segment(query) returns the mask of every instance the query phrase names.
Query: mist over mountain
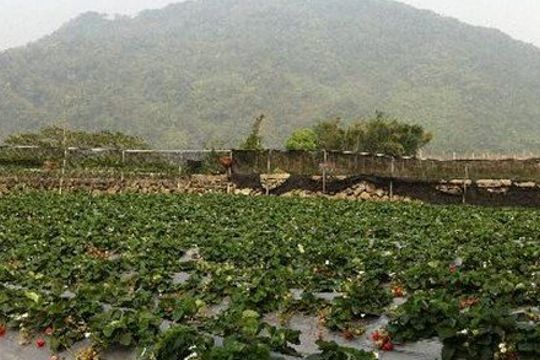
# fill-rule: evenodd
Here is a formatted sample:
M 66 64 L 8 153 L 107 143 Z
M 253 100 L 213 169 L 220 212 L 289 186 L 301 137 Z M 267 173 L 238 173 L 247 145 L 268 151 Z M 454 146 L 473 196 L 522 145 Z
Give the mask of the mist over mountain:
M 171 5 L 161 10 L 146 11 L 135 17 L 109 17 L 95 13 L 86 13 L 65 25 L 53 34 L 27 46 L 0 53 L 0 139 L 13 132 L 32 130 L 52 124 L 91 130 L 118 130 L 145 137 L 157 147 L 235 146 L 248 134 L 254 118 L 263 112 L 267 118 L 262 131 L 268 146 L 280 146 L 293 129 L 309 126 L 320 120 L 338 117 L 348 121 L 371 115 L 379 109 L 403 120 L 423 125 L 435 135 L 431 151 L 488 152 L 540 151 L 540 49 L 513 39 L 499 31 L 471 26 L 399 3 L 384 0 L 198 0 Z

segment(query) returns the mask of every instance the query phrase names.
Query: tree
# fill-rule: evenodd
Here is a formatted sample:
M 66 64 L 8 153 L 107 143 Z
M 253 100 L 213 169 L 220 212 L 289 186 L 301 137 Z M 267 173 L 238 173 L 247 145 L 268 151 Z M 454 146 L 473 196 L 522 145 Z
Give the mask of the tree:
M 431 133 L 425 131 L 421 126 L 406 124 L 388 116 L 381 112 L 377 112 L 375 118 L 363 124 L 364 132 L 361 146 L 363 150 L 372 153 L 381 153 L 393 156 L 416 156 L 419 150 L 430 142 L 433 139 Z
M 364 122 L 355 122 L 349 126 L 345 132 L 345 136 L 344 147 L 345 150 L 357 152 L 364 151 L 363 145 L 366 141 L 366 127 Z
M 10 135 L 4 143 L 15 146 L 36 146 L 46 148 L 56 148 L 69 147 L 90 148 L 127 149 L 148 149 L 149 147 L 144 139 L 118 132 L 101 131 L 99 132 L 87 132 L 79 130 L 64 129 L 59 127 L 47 127 L 36 133 L 23 133 Z
M 317 136 L 315 132 L 311 129 L 301 129 L 294 131 L 287 141 L 286 144 L 286 150 L 292 150 L 314 151 L 319 148 L 317 140 Z
M 341 120 L 340 118 L 330 121 L 324 121 L 319 123 L 315 126 L 313 130 L 316 135 L 318 145 L 320 149 L 327 150 L 344 150 L 345 140 L 345 131 L 341 127 Z
M 265 117 L 263 114 L 256 118 L 254 123 L 252 127 L 252 131 L 248 137 L 240 147 L 243 150 L 256 150 L 258 151 L 263 150 L 262 142 L 262 138 L 260 135 L 260 130 Z
M 331 121 L 322 122 L 316 125 L 313 130 L 303 129 L 295 131 L 288 140 L 286 145 L 287 149 L 310 150 L 321 149 L 359 152 L 380 153 L 392 156 L 416 156 L 419 150 L 432 140 L 432 135 L 424 130 L 422 126 L 406 124 L 381 112 L 377 112 L 373 118 L 354 122 L 346 129 L 342 128 L 339 119 Z

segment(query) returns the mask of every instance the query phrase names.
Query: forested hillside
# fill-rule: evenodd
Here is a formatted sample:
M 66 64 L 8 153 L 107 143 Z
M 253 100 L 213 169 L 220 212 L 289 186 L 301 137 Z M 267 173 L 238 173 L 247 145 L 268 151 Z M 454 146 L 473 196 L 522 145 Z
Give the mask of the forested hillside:
M 265 113 L 266 119 L 262 131 L 267 146 L 282 146 L 286 137 L 296 128 L 311 126 L 318 121 L 341 116 L 345 121 L 373 115 L 378 109 L 404 120 L 422 125 L 435 136 L 430 151 L 478 151 L 507 152 L 540 150 L 540 49 L 514 40 L 498 31 L 470 26 L 398 3 L 385 0 L 197 0 L 172 5 L 160 10 L 147 11 L 134 18 L 124 17 L 111 18 L 95 13 L 87 13 L 67 24 L 51 35 L 25 47 L 0 53 L 0 138 L 5 138 L 9 133 L 68 123 L 71 127 L 92 130 L 124 131 L 147 139 L 157 147 L 235 146 L 246 137 L 256 116 Z

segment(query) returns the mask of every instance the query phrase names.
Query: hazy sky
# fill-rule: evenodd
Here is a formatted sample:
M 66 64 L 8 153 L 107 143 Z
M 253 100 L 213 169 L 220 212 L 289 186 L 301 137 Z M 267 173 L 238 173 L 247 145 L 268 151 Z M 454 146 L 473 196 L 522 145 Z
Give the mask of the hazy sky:
M 152 8 L 158 8 L 175 1 L 171 0 L 0 0 L 0 49 L 22 45 L 30 41 L 34 40 L 55 30 L 62 24 L 82 12 L 93 10 L 101 12 L 112 13 L 134 14 L 143 9 Z M 472 24 L 498 28 L 518 39 L 535 44 L 540 47 L 540 0 L 399 0 L 418 7 L 434 10 L 439 13 L 451 16 Z
M 431 9 L 438 13 L 454 17 L 471 24 L 497 28 L 509 34 L 515 38 L 526 42 L 533 43 L 540 48 L 540 0 L 398 0 L 420 8 Z
M 181 1 L 169 0 L 0 0 L 0 49 L 22 45 L 30 41 L 35 40 L 54 31 L 64 23 L 81 13 L 91 10 L 108 13 L 135 14 L 141 10 L 153 8 L 159 8 L 171 3 Z

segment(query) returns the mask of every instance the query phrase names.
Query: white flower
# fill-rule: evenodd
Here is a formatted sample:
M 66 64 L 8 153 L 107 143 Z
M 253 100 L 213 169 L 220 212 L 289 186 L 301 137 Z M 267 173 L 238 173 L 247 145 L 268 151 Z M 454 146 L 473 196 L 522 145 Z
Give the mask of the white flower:
M 298 244 L 298 249 L 301 254 L 304 254 L 305 252 L 305 251 L 304 247 L 300 244 Z
M 187 357 L 183 359 L 185 360 L 189 360 L 194 359 L 198 357 L 198 355 L 195 351 L 194 353 L 191 354 Z
M 89 338 L 90 338 L 92 334 L 90 332 L 86 332 L 84 335 L 84 337 L 88 339 Z
M 328 265 L 326 266 L 330 265 L 330 261 L 328 260 L 326 260 L 325 263 L 325 265 Z
M 468 330 L 466 329 L 463 330 L 459 332 L 459 333 L 463 335 L 467 335 L 468 334 Z
M 30 314 L 26 313 L 15 317 L 15 320 L 18 321 L 25 319 L 29 317 L 29 315 Z

